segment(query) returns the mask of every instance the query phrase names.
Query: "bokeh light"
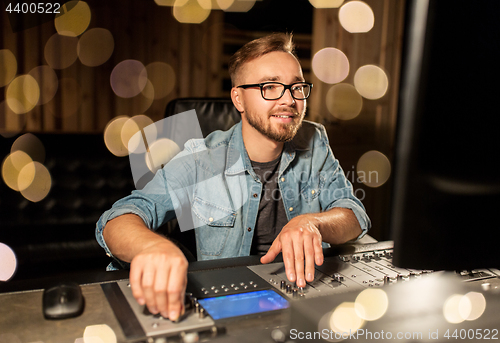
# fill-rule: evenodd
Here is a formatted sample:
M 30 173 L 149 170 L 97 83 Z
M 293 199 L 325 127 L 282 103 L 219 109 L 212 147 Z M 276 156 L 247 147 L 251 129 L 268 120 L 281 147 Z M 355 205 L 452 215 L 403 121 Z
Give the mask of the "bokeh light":
M 461 323 L 466 320 L 471 321 L 475 320 L 482 316 L 486 308 L 486 300 L 483 294 L 476 292 L 470 292 L 464 295 L 458 294 L 453 294 L 452 296 L 448 297 L 443 306 L 443 314 L 445 318 L 449 323 L 456 324 Z
M 464 298 L 468 299 L 471 305 L 470 313 L 466 316 L 463 318 L 468 321 L 472 321 L 477 319 L 482 316 L 486 308 L 486 300 L 483 294 L 478 292 L 470 292 L 465 294 Z M 462 307 L 464 310 L 467 305 L 463 303 Z M 462 299 L 461 303 L 466 301 Z
M 22 151 L 29 155 L 32 160 L 37 162 L 44 163 L 45 159 L 45 148 L 43 144 L 38 137 L 31 133 L 26 133 L 19 137 L 15 140 L 11 147 L 11 153 L 18 151 Z
M 146 85 L 142 91 L 137 95 L 133 97 L 129 98 L 125 98 L 119 97 L 115 98 L 115 104 L 118 109 L 120 109 L 122 115 L 134 116 L 139 113 L 144 113 L 150 108 L 153 103 L 154 99 L 154 88 L 152 84 L 149 80 L 146 80 Z
M 0 49 L 0 87 L 4 86 L 11 82 L 14 78 L 17 72 L 17 61 L 13 53 L 8 49 Z
M 387 294 L 384 290 L 380 289 L 365 289 L 357 296 L 355 302 L 354 307 L 357 315 L 361 318 L 367 321 L 374 321 L 380 319 L 387 311 L 389 303 Z
M 315 75 L 322 81 L 331 84 L 342 82 L 348 75 L 349 71 L 349 62 L 346 55 L 338 49 L 334 48 L 325 48 L 315 53 L 312 62 L 312 68 Z
M 148 79 L 144 88 L 141 92 L 140 94 L 145 98 L 151 100 L 151 104 L 155 97 L 155 89 L 151 81 Z M 149 105 L 148 104 L 147 108 L 142 111 L 138 111 L 140 112 L 144 112 L 151 106 Z
M 5 100 L 0 103 L 0 123 L 3 123 L 3 126 L 0 126 L 0 134 L 4 137 L 8 138 L 16 135 L 23 130 L 27 120 L 26 118 L 26 114 L 17 114 L 11 110 L 7 104 Z
M 204 9 L 208 10 L 212 10 L 214 3 L 213 5 L 213 0 L 197 0 L 198 4 Z M 176 5 L 179 6 L 179 4 Z M 185 2 L 184 4 L 186 4 Z
M 111 120 L 106 126 L 104 132 L 104 138 L 105 144 L 109 151 L 116 156 L 128 156 L 129 152 L 128 148 L 123 144 L 122 137 L 122 129 L 124 125 L 130 118 L 127 116 L 120 116 Z
M 76 37 L 82 34 L 86 30 L 90 23 L 91 17 L 91 11 L 87 3 L 81 0 L 72 0 L 64 4 L 54 20 L 55 27 L 58 33 L 65 36 Z
M 359 68 L 356 72 L 354 76 L 354 85 L 357 91 L 364 97 L 371 100 L 378 99 L 385 95 L 387 91 L 389 82 L 386 74 L 383 69 L 377 66 L 373 65 L 366 65 Z
M 82 64 L 91 67 L 99 66 L 109 60 L 114 50 L 114 38 L 109 30 L 101 28 L 94 28 L 84 33 L 79 39 L 77 46 L 77 54 Z
M 29 182 L 31 175 L 32 169 L 31 164 L 26 165 L 20 172 L 19 177 L 19 187 L 21 190 L 21 194 L 28 200 L 34 202 L 38 202 L 42 200 L 47 196 L 50 191 L 52 185 L 52 181 L 50 173 L 46 167 L 42 164 L 38 162 L 32 162 L 35 170 L 34 176 Z
M 54 70 L 50 66 L 44 65 L 33 68 L 28 74 L 34 78 L 37 82 L 40 89 L 40 94 L 39 99 L 37 105 L 45 104 L 51 100 L 55 95 L 58 89 L 58 85 L 59 83 L 58 78 Z
M 35 107 L 39 100 L 40 94 L 40 90 L 37 82 L 31 75 L 22 75 L 17 77 L 7 86 L 5 94 L 6 102 L 10 109 L 17 114 L 27 113 Z
M 330 318 L 330 327 L 334 332 L 341 333 L 350 332 L 354 332 L 359 329 L 363 326 L 365 322 L 356 312 L 353 302 L 343 302 L 334 310 Z
M 332 331 L 331 324 L 331 319 L 333 312 L 334 311 L 329 311 L 322 316 L 318 322 L 318 325 L 317 332 L 326 332 L 323 330 L 325 330 L 330 333 L 331 329 Z M 337 337 L 335 337 L 334 333 L 333 335 L 331 334 L 327 336 L 322 337 L 323 340 L 330 342 L 340 342 L 345 340 L 346 339 L 342 337 L 342 333 L 337 333 Z
M 14 275 L 16 271 L 17 267 L 17 260 L 16 256 L 14 252 L 10 247 L 3 243 L 0 243 L 0 281 L 7 281 L 11 279 Z
M 146 153 L 145 145 L 140 143 L 143 141 L 143 134 L 146 138 L 146 142 L 153 142 L 157 139 L 157 134 L 156 130 L 148 130 L 143 133 L 142 132 L 139 132 L 153 123 L 152 119 L 147 116 L 143 115 L 137 115 L 127 120 L 123 125 L 121 132 L 121 136 L 122 142 L 124 146 L 128 147 L 129 153 Z M 154 125 L 152 127 L 156 128 Z
M 20 192 L 21 192 L 25 190 L 29 187 L 30 187 L 33 182 L 35 178 L 36 172 L 36 167 L 35 162 L 27 164 L 19 171 L 19 172 L 17 184 Z
M 443 313 L 444 317 L 449 323 L 456 324 L 463 322 L 466 319 L 463 317 L 468 317 L 471 311 L 471 305 L 470 300 L 459 294 L 455 294 L 449 297 L 448 297 L 443 306 Z
M 226 12 L 247 12 L 251 9 L 252 9 L 256 2 L 256 0 L 217 0 L 216 2 L 219 8 Z
M 154 89 L 154 99 L 160 99 L 168 95 L 174 89 L 176 81 L 176 75 L 174 70 L 169 64 L 162 62 L 154 62 L 147 65 L 146 69 L 148 77 Z
M 146 164 L 148 168 L 153 174 L 172 159 L 176 155 L 180 152 L 180 147 L 173 141 L 167 138 L 161 138 L 154 142 L 149 146 L 149 150 L 145 156 Z
M 332 86 L 328 91 L 326 97 L 326 104 L 329 111 L 334 117 L 343 120 L 349 120 L 358 116 L 362 110 L 363 104 L 363 100 L 361 96 L 351 84 L 341 83 Z
M 391 165 L 389 159 L 382 153 L 378 151 L 373 150 L 367 152 L 360 157 L 357 164 L 357 171 L 358 179 L 366 185 L 375 188 L 380 186 L 386 183 L 390 176 L 391 172 Z
M 182 23 L 187 23 L 198 24 L 202 22 L 207 19 L 211 12 L 211 1 L 209 0 L 178 0 L 174 3 L 173 10 L 173 14 L 176 20 Z M 184 3 L 181 6 L 180 2 Z
M 6 185 L 10 188 L 16 191 L 20 191 L 19 183 L 19 176 L 22 169 L 26 166 L 31 165 L 33 178 L 34 178 L 35 169 L 33 165 L 33 161 L 28 154 L 22 151 L 18 150 L 8 155 L 4 160 L 2 164 L 2 177 Z M 28 170 L 29 169 L 25 170 L 25 175 L 27 174 Z
M 116 335 L 112 328 L 105 324 L 95 325 L 87 326 L 84 331 L 83 338 L 84 343 L 116 343 L 117 339 Z
M 64 69 L 72 65 L 76 61 L 77 57 L 77 48 L 78 40 L 76 37 L 72 37 L 60 35 L 56 33 L 49 38 L 45 46 L 44 53 L 45 59 L 50 67 L 54 69 Z
M 362 1 L 349 1 L 340 8 L 339 13 L 339 20 L 343 28 L 347 31 L 353 33 L 362 33 L 370 31 L 374 25 L 374 13 L 369 5 Z
M 343 4 L 344 0 L 309 0 L 310 4 L 316 8 L 337 8 Z
M 147 83 L 148 79 L 147 70 L 141 62 L 136 60 L 125 60 L 116 65 L 113 70 L 110 78 L 111 86 L 115 94 L 123 98 L 130 98 L 138 95 L 143 90 Z

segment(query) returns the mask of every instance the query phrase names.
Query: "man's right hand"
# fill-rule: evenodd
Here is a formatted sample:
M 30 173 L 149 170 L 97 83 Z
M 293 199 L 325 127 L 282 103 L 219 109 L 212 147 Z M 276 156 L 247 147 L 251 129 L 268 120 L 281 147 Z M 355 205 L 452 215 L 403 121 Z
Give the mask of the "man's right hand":
M 140 217 L 134 214 L 125 214 L 108 221 L 103 231 L 103 237 L 110 250 L 116 258 L 131 264 L 129 277 L 133 295 L 140 305 L 146 305 L 150 312 L 154 314 L 160 313 L 163 317 L 175 320 L 180 316 L 183 310 L 184 296 L 187 283 L 187 276 L 188 262 L 181 250 L 172 242 L 166 238 L 148 229 Z
M 160 313 L 163 317 L 175 321 L 184 311 L 184 298 L 187 281 L 187 276 L 188 262 L 181 250 L 173 243 L 167 240 L 164 240 L 148 247 L 139 253 L 132 259 L 130 273 L 130 283 L 133 295 L 140 305 L 146 305 L 149 311 L 154 314 Z

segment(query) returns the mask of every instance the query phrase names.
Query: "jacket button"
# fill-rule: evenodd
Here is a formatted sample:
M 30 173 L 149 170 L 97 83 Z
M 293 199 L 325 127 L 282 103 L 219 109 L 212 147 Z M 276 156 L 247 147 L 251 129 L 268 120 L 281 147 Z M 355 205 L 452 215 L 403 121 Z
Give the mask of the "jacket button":
M 256 194 L 255 192 L 253 195 L 254 198 L 257 198 L 258 196 L 257 192 Z
M 249 232 L 253 231 L 251 230 L 253 229 L 249 227 L 247 230 Z
M 312 189 L 311 194 L 315 194 L 315 190 L 313 190 Z
M 213 222 L 215 220 L 211 217 L 207 220 L 209 220 L 209 222 Z
M 290 212 L 293 211 L 293 207 L 290 207 L 289 210 Z
M 283 178 L 282 176 L 281 181 L 284 182 L 285 180 L 284 176 Z

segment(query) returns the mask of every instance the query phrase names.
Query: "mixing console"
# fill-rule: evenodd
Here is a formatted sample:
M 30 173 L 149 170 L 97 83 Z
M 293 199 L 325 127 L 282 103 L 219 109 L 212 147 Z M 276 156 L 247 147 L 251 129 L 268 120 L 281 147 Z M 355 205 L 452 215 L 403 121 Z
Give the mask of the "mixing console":
M 185 305 L 187 311 L 180 321 L 174 323 L 157 315 L 150 314 L 144 306 L 139 306 L 133 297 L 127 280 L 103 285 L 103 289 L 128 340 L 133 341 L 147 337 L 158 337 L 181 342 L 196 341 L 204 337 L 220 340 L 221 327 L 225 332 L 226 324 L 225 319 L 231 318 L 234 323 L 248 322 L 248 318 L 254 318 L 271 313 L 275 316 L 297 302 L 306 301 L 321 297 L 332 300 L 337 295 L 372 287 L 376 288 L 394 284 L 400 284 L 426 278 L 441 272 L 398 268 L 392 264 L 393 247 L 391 241 L 356 246 L 325 255 L 324 263 L 320 266 L 316 266 L 314 281 L 307 283 L 306 287 L 300 288 L 287 279 L 283 262 L 223 267 L 189 272 Z M 458 273 L 464 282 L 488 278 L 496 278 L 500 273 L 490 270 L 477 270 Z M 264 323 L 269 321 L 269 315 L 266 320 L 259 319 Z

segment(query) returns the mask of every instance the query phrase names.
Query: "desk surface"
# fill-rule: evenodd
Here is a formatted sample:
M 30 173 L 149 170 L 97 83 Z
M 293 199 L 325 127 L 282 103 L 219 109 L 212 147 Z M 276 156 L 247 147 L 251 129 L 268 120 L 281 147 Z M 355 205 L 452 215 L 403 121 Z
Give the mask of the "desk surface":
M 45 320 L 42 311 L 42 290 L 0 294 L 0 342 L 10 343 L 41 342 L 45 343 L 76 342 L 83 343 L 83 336 L 86 328 L 90 326 L 106 324 L 115 332 L 118 342 L 126 340 L 99 284 L 82 285 L 82 292 L 85 299 L 85 309 L 82 315 L 76 318 L 60 320 Z

